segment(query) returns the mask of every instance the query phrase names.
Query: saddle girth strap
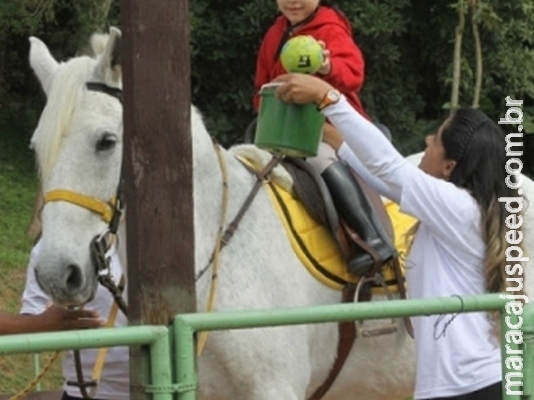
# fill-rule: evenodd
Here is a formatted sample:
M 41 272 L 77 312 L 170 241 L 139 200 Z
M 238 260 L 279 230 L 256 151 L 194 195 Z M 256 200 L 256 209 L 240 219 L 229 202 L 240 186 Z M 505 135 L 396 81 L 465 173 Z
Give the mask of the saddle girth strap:
M 308 400 L 321 400 L 334 383 L 347 359 L 357 336 L 355 321 L 347 321 L 338 323 L 339 338 L 338 341 L 337 354 L 336 358 L 328 376 L 321 386 L 317 388 L 310 398 Z M 356 285 L 348 284 L 343 288 L 342 295 L 342 303 L 353 302 L 356 288 Z

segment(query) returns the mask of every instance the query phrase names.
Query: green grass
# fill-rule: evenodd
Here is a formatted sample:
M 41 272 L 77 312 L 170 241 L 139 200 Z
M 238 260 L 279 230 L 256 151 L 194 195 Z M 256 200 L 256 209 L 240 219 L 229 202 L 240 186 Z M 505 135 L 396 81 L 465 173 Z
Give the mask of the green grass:
M 31 220 L 33 200 L 37 189 L 37 183 L 33 167 L 33 155 L 17 134 L 16 130 L 11 132 L 5 124 L 0 124 L 0 273 L 0 307 L 4 310 L 15 311 L 18 307 L 19 301 L 10 295 L 21 290 L 18 280 L 8 278 L 24 275 L 32 240 L 26 234 L 26 230 Z
M 20 310 L 20 302 L 25 280 L 26 269 L 32 244 L 32 240 L 26 232 L 31 220 L 33 205 L 38 186 L 34 165 L 34 155 L 28 148 L 28 133 L 24 134 L 24 128 L 17 124 L 0 121 L 0 310 L 15 313 Z M 0 358 L 0 394 L 15 394 L 33 379 L 33 368 L 32 355 L 13 355 Z M 61 379 L 60 366 L 58 363 L 42 383 L 42 389 L 56 389 L 60 387 Z M 41 358 L 42 365 L 51 354 L 44 354 Z

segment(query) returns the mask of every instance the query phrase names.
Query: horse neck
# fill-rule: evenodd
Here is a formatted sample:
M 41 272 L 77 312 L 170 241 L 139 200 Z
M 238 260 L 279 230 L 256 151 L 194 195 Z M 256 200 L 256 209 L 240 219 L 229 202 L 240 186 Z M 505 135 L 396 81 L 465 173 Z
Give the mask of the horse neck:
M 222 174 L 214 143 L 207 131 L 197 110 L 193 108 L 191 109 L 192 123 L 191 127 L 193 147 L 193 174 L 194 208 L 195 250 L 195 264 L 197 269 L 201 269 L 208 259 L 214 247 L 219 226 L 222 206 Z M 223 149 L 223 158 L 226 155 Z
M 226 228 L 230 222 L 239 212 L 256 181 L 255 176 L 248 171 L 235 157 L 219 145 L 218 152 L 211 138 L 204 127 L 198 115 L 193 114 L 192 130 L 193 140 L 193 172 L 194 180 L 195 262 L 197 269 L 202 269 L 208 260 L 214 248 L 217 238 L 217 234 L 220 230 L 221 218 L 223 211 L 223 202 L 224 190 L 227 190 L 228 199 L 223 227 Z M 246 214 L 256 213 L 255 201 Z M 255 219 L 255 215 L 249 218 Z

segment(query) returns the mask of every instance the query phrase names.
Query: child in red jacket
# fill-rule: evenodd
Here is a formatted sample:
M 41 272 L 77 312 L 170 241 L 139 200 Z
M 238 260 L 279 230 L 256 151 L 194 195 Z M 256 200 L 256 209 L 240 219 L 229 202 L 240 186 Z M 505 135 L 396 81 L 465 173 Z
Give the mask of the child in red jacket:
M 364 61 L 361 51 L 353 40 L 351 25 L 342 12 L 334 8 L 320 4 L 320 0 L 277 0 L 278 7 L 282 13 L 267 32 L 260 47 L 256 65 L 254 106 L 257 112 L 259 108 L 259 97 L 258 93 L 262 85 L 268 83 L 278 76 L 287 73 L 280 62 L 280 51 L 287 40 L 294 36 L 301 35 L 308 35 L 325 44 L 325 62 L 316 74 L 335 87 L 346 96 L 353 107 L 367 117 L 358 95 L 364 81 Z
M 316 74 L 343 93 L 353 107 L 368 119 L 358 95 L 364 81 L 364 61 L 361 51 L 353 40 L 350 22 L 340 10 L 326 5 L 321 0 L 277 0 L 278 8 L 282 14 L 268 30 L 259 49 L 254 83 L 256 91 L 253 101 L 255 109 L 259 110 L 260 99 L 259 94 L 261 87 L 280 75 L 287 73 L 280 62 L 280 53 L 283 46 L 291 37 L 299 35 L 310 35 L 320 42 L 324 48 L 324 62 Z M 382 223 L 369 203 L 369 200 L 345 164 L 339 162 L 334 151 L 327 143 L 320 143 L 318 156 L 307 160 L 323 177 L 330 190 L 334 202 L 343 221 L 351 228 L 375 251 L 372 255 L 369 251 L 360 251 L 349 263 L 350 271 L 359 274 L 364 274 L 376 263 L 382 263 L 390 259 L 395 253 L 390 235 L 385 232 Z M 335 129 L 327 122 L 324 129 Z

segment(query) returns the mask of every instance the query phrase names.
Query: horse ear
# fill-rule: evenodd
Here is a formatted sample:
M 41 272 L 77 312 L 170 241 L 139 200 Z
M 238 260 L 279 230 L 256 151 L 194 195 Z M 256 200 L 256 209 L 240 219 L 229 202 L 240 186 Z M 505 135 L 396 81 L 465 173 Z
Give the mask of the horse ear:
M 112 85 L 119 85 L 121 81 L 121 44 L 121 32 L 118 28 L 110 27 L 110 35 L 103 53 L 95 69 L 95 78 Z
M 30 54 L 29 56 L 30 64 L 41 84 L 46 95 L 48 96 L 52 82 L 52 77 L 59 66 L 59 63 L 54 59 L 45 43 L 35 37 L 29 37 L 30 45 Z

